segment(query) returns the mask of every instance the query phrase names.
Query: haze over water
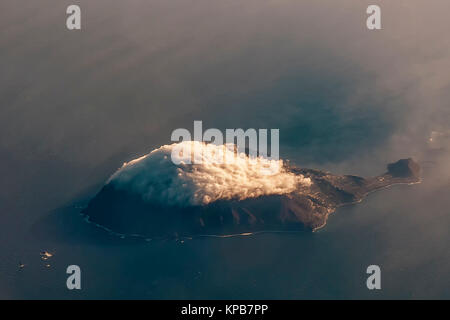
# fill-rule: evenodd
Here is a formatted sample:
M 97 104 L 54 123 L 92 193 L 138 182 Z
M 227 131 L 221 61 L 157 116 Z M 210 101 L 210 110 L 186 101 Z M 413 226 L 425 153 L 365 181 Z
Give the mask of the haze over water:
M 65 28 L 65 11 L 70 2 L 4 0 L 0 12 L 0 225 L 0 298 L 340 298 L 449 298 L 450 242 L 450 174 L 449 159 L 450 45 L 447 1 L 376 1 L 382 9 L 382 31 L 368 31 L 365 25 L 367 1 L 245 1 L 212 2 L 208 1 L 77 1 L 82 9 L 82 31 L 72 32 Z M 371 195 L 359 204 L 341 208 L 330 217 L 326 227 L 315 233 L 266 234 L 231 238 L 199 238 L 183 241 L 149 241 L 120 239 L 84 222 L 77 213 L 121 164 L 170 142 L 170 132 L 178 127 L 192 129 L 193 120 L 202 120 L 205 128 L 280 128 L 280 156 L 299 166 L 328 170 L 336 174 L 377 175 L 385 171 L 386 163 L 413 156 L 424 168 L 422 184 L 394 186 Z M 72 292 L 66 289 L 66 268 L 71 263 L 82 268 L 82 291 Z M 382 291 L 366 290 L 366 267 L 374 263 L 382 267 Z M 46 262 L 38 254 L 45 249 L 55 254 Z M 19 261 L 26 266 L 19 270 Z

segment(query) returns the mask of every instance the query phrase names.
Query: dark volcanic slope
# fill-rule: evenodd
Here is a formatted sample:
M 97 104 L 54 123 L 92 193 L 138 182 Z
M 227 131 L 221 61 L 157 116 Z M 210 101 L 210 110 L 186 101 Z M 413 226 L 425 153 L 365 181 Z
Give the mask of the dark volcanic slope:
M 386 173 L 376 177 L 366 178 L 349 175 L 340 176 L 312 169 L 302 169 L 291 167 L 292 172 L 311 178 L 313 183 L 310 188 L 296 191 L 285 195 L 266 196 L 238 201 L 217 201 L 205 206 L 185 207 L 166 207 L 144 202 L 139 195 L 116 190 L 112 185 L 106 185 L 90 202 L 84 213 L 88 216 L 89 220 L 119 233 L 128 234 L 136 234 L 152 237 L 205 235 L 223 235 L 249 232 L 294 230 L 307 229 L 314 230 L 325 225 L 328 215 L 336 210 L 339 206 L 360 201 L 370 192 L 398 183 L 415 183 L 420 181 L 420 166 L 411 159 L 403 159 L 389 165 Z

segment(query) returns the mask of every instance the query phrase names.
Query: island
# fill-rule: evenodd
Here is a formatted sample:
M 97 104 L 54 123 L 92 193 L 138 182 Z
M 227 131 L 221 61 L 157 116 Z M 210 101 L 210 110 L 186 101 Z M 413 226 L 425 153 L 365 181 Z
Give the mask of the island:
M 290 172 L 311 179 L 311 186 L 301 187 L 293 192 L 281 195 L 269 195 L 241 200 L 219 200 L 205 205 L 187 206 L 168 206 L 144 201 L 140 195 L 117 189 L 111 184 L 107 183 L 82 212 L 89 221 L 122 235 L 137 235 L 151 238 L 204 236 L 208 235 L 217 236 L 244 235 L 258 232 L 316 230 L 325 226 L 329 215 L 341 206 L 359 202 L 372 192 L 396 184 L 411 184 L 420 182 L 420 165 L 410 158 L 389 164 L 385 173 L 378 176 L 365 178 L 352 175 L 335 175 L 324 171 L 287 166 Z

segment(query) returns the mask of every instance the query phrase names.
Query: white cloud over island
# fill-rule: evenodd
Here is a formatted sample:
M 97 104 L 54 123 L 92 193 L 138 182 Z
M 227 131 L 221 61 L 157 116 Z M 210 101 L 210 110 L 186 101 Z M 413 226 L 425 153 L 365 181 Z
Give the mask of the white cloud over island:
M 184 141 L 184 142 L 161 146 L 144 156 L 123 164 L 123 166 L 111 176 L 108 182 L 117 189 L 140 195 L 146 201 L 175 206 L 187 206 L 204 205 L 219 200 L 242 200 L 267 195 L 284 194 L 291 193 L 301 186 L 306 187 L 311 184 L 310 179 L 295 174 L 287 170 L 282 160 L 270 160 L 262 157 L 250 158 L 243 153 L 235 155 L 233 148 L 228 145 L 219 146 L 195 141 Z M 176 148 L 180 148 L 180 144 L 189 144 L 196 155 L 202 157 L 201 163 L 187 164 L 182 162 L 177 165 L 171 160 L 172 151 Z M 219 164 L 214 156 L 220 153 L 224 153 L 228 160 Z M 277 168 L 269 173 L 261 168 Z

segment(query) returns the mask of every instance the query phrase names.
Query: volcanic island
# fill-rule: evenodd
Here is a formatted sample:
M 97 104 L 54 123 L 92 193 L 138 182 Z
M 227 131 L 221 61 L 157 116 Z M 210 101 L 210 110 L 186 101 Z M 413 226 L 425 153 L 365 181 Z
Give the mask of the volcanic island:
M 412 184 L 420 182 L 421 169 L 418 163 L 410 158 L 388 164 L 386 172 L 378 176 L 366 178 L 352 175 L 336 175 L 320 170 L 300 168 L 290 165 L 286 166 L 286 170 L 310 180 L 311 184 L 307 187 L 302 186 L 287 194 L 265 195 L 243 199 L 230 199 L 213 201 L 207 204 L 185 206 L 167 205 L 146 201 L 141 195 L 134 192 L 116 188 L 113 183 L 107 183 L 89 203 L 82 213 L 89 221 L 118 234 L 125 235 L 136 235 L 150 238 L 189 237 L 210 235 L 219 236 L 242 235 L 264 232 L 275 232 L 309 230 L 314 231 L 325 226 L 328 216 L 341 206 L 360 202 L 370 193 L 395 184 Z

